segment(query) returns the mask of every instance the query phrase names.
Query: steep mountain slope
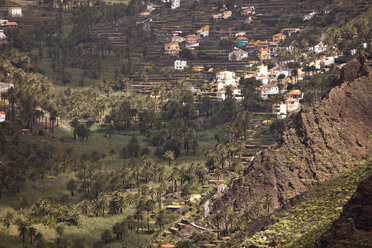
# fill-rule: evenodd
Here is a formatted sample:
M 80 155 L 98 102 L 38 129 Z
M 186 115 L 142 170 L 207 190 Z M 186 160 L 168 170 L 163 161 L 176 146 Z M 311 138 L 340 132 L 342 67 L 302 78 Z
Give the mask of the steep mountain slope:
M 349 201 L 344 207 L 342 212 L 340 218 L 333 223 L 331 229 L 324 235 L 320 238 L 319 247 L 341 247 L 345 248 L 350 247 L 370 247 L 372 240 L 372 175 L 359 184 L 357 190 Z
M 305 107 L 292 121 L 286 128 L 279 143 L 275 146 L 261 152 L 246 170 L 244 176 L 234 182 L 226 194 L 212 204 L 214 209 L 218 209 L 228 202 L 234 205 L 234 211 L 253 206 L 258 201 L 262 201 L 267 197 L 271 198 L 271 210 L 283 206 L 291 198 L 304 192 L 318 183 L 326 180 L 348 169 L 369 157 L 371 153 L 372 113 L 371 109 L 372 105 L 372 53 L 350 61 L 342 70 L 340 77 L 335 83 L 336 87 L 332 89 L 327 98 L 310 107 Z

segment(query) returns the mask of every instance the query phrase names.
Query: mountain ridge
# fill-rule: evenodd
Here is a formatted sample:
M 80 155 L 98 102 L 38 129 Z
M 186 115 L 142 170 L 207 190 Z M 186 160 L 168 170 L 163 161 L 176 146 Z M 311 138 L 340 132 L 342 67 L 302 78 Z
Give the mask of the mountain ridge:
M 212 203 L 212 209 L 219 209 L 229 201 L 234 207 L 234 211 L 246 208 L 252 208 L 257 201 L 262 201 L 266 198 L 271 198 L 271 210 L 282 207 L 292 198 L 304 192 L 317 184 L 345 171 L 362 161 L 368 159 L 371 153 L 371 145 L 370 136 L 372 132 L 372 114 L 370 110 L 372 106 L 372 91 L 371 87 L 372 71 L 372 54 L 364 54 L 348 62 L 343 68 L 338 79 L 333 83 L 335 87 L 330 91 L 328 97 L 312 106 L 304 107 L 293 119 L 291 123 L 287 125 L 277 145 L 263 151 L 255 157 L 252 163 L 245 171 L 243 176 L 236 180 L 225 194 Z

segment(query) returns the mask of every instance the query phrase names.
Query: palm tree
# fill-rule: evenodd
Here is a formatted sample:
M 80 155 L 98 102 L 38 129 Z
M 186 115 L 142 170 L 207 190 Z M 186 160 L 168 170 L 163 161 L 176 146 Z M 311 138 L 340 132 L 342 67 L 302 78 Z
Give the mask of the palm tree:
M 266 197 L 263 203 L 263 207 L 267 209 L 267 214 L 271 213 L 270 212 L 270 207 L 272 203 L 272 201 L 271 197 L 267 196 Z
M 126 201 L 123 195 L 121 194 L 120 194 L 117 199 L 117 205 L 119 208 L 119 210 L 121 214 L 123 213 L 123 209 L 126 208 Z
M 122 236 L 124 232 L 124 227 L 123 223 L 117 222 L 117 223 L 113 225 L 112 230 L 113 233 L 116 234 L 117 240 L 119 241 Z
M 177 190 L 177 179 L 179 174 L 178 169 L 177 167 L 174 167 L 171 174 L 168 178 L 168 181 L 169 179 L 172 183 L 173 182 L 172 188 L 173 192 L 176 192 Z
M 27 225 L 24 221 L 20 221 L 18 225 L 18 227 L 19 235 L 22 236 L 22 242 L 24 246 L 25 241 L 25 237 L 27 233 L 28 229 L 27 230 Z
M 153 211 L 155 208 L 155 203 L 154 201 L 150 199 L 151 200 L 147 200 L 143 206 L 143 208 L 147 213 L 147 219 L 148 231 L 150 231 L 149 221 L 150 219 L 149 213 Z
M 220 164 L 223 171 L 224 171 L 224 167 L 226 159 L 226 155 L 227 151 L 226 146 L 222 144 L 218 144 L 220 145 L 217 145 L 216 150 L 217 155 L 218 153 L 218 160 Z
M 134 217 L 137 221 L 137 234 L 139 231 L 140 222 L 141 222 L 142 230 L 143 232 L 143 212 L 141 208 L 137 207 L 136 211 L 134 215 Z
M 8 211 L 4 217 L 3 216 L 2 221 L 7 228 L 8 230 L 9 228 L 11 223 L 12 223 L 14 216 L 13 212 L 9 211 Z
M 220 168 L 216 168 L 214 171 L 214 176 L 217 177 L 217 181 L 219 182 L 220 178 L 222 175 L 223 174 Z
M 222 220 L 222 216 L 219 212 L 214 215 L 212 220 L 213 222 L 217 227 L 218 240 L 219 238 L 220 240 L 220 227 Z
M 171 160 L 172 162 L 175 158 L 174 152 L 173 151 L 169 151 L 169 150 L 165 152 L 163 156 L 163 157 L 169 161 L 169 168 L 171 165 Z
M 67 187 L 66 185 L 67 191 L 68 189 L 71 193 L 72 198 L 74 195 L 74 193 L 77 189 L 77 184 L 75 180 L 74 179 L 70 179 L 67 183 Z
M 136 201 L 136 196 L 134 194 L 130 193 L 129 193 L 126 198 L 126 199 L 129 205 L 130 204 L 131 205 L 135 203 Z
M 82 212 L 82 214 L 87 215 L 90 208 L 90 203 L 86 200 L 85 200 L 81 202 L 80 201 L 79 206 Z
M 108 202 L 107 195 L 106 195 L 102 193 L 100 193 L 98 197 L 98 202 L 100 203 L 98 203 L 102 211 L 102 216 L 104 216 L 105 210 L 106 206 L 107 208 Z
M 162 195 L 164 191 L 164 188 L 160 186 L 156 189 L 157 196 L 157 200 L 159 205 L 159 209 L 161 209 L 162 203 Z
M 160 226 L 159 227 L 160 233 L 163 227 L 164 230 L 165 221 L 164 210 L 161 210 L 156 217 L 156 224 Z
M 59 236 L 60 237 L 61 237 L 64 231 L 64 227 L 61 225 L 60 225 L 56 227 L 56 231 Z
M 101 240 L 105 242 L 106 246 L 112 237 L 110 230 L 106 229 L 106 231 L 105 229 L 101 235 Z
M 36 234 L 37 232 L 36 233 L 36 228 L 32 226 L 28 228 L 28 231 L 27 231 L 30 238 L 30 243 L 32 246 L 33 238 Z
M 129 215 L 128 215 L 125 220 L 126 223 L 128 227 L 128 229 L 132 231 L 134 227 L 133 216 Z

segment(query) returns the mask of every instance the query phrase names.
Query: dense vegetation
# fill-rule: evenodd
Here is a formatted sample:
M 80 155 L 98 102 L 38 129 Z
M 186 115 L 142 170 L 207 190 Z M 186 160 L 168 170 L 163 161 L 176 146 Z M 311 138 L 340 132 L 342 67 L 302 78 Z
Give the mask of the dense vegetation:
M 0 123 L 0 217 L 3 225 L 0 229 L 0 247 L 54 247 L 150 247 L 156 241 L 160 243 L 164 233 L 182 220 L 201 220 L 204 216 L 202 205 L 217 195 L 216 185 L 228 183 L 243 174 L 250 162 L 251 157 L 263 147 L 272 144 L 283 129 L 287 120 L 271 120 L 271 108 L 273 103 L 284 100 L 282 95 L 263 100 L 254 92 L 261 84 L 257 79 L 240 77 L 239 86 L 244 99 L 240 102 L 234 101 L 231 87 L 226 89 L 226 100 L 217 101 L 192 89 L 192 76 L 201 82 L 206 78 L 213 81 L 214 75 L 193 75 L 191 68 L 183 72 L 180 80 L 173 80 L 173 72 L 166 67 L 161 73 L 168 79 L 152 88 L 151 96 L 137 94 L 134 88 L 134 78 L 139 72 L 137 63 L 150 60 L 150 52 L 145 40 L 157 38 L 153 30 L 148 34 L 139 26 L 124 25 L 125 21 L 146 8 L 143 2 L 132 0 L 128 3 L 109 4 L 104 1 L 42 1 L 28 10 L 46 14 L 39 21 L 13 29 L 7 29 L 6 34 L 11 42 L 0 46 L 0 81 L 15 85 L 1 96 L 7 121 Z M 335 217 L 360 180 L 370 173 L 370 162 L 358 170 L 318 188 L 289 212 L 270 216 L 272 201 L 269 197 L 243 213 L 233 213 L 231 206 L 226 206 L 212 216 L 209 224 L 216 229 L 217 237 L 194 232 L 188 241 L 180 241 L 176 247 L 190 247 L 215 240 L 234 233 L 240 234 L 248 230 L 251 222 L 273 218 L 269 229 L 250 238 L 246 243 L 272 245 L 280 240 L 294 246 L 300 243 L 309 244 L 314 240 L 314 232 L 325 228 Z M 348 52 L 358 44 L 371 42 L 370 20 L 367 15 L 351 21 L 341 27 L 333 26 L 328 29 L 328 24 L 338 24 L 332 14 L 328 19 L 322 17 L 314 22 L 314 28 L 285 40 L 281 45 L 295 47 L 291 53 L 284 49 L 279 49 L 277 59 L 280 66 L 290 71 L 291 84 L 286 89 L 298 88 L 305 93 L 304 104 L 310 104 L 322 98 L 331 89 L 340 69 L 334 67 L 322 72 L 308 64 L 319 56 L 305 49 L 318 43 L 326 30 L 325 43 L 336 48 L 322 55 L 331 55 L 341 51 L 340 64 L 356 55 Z M 126 39 L 124 47 L 93 40 L 93 30 L 113 24 L 123 24 Z M 189 59 L 216 60 L 201 47 L 196 52 L 186 49 L 182 50 L 181 57 Z M 213 45 L 217 48 L 228 51 L 235 45 L 231 40 L 223 40 Z M 296 232 L 302 220 L 309 223 L 302 232 L 311 231 L 301 236 Z M 200 202 L 195 203 L 188 200 L 192 194 L 201 194 Z M 237 1 L 226 1 L 227 9 L 233 9 Z M 305 71 L 304 80 L 298 80 L 299 68 Z M 301 219 L 287 220 L 289 214 L 299 215 Z M 265 61 L 269 68 L 275 66 L 275 61 Z M 332 212 L 327 220 L 319 220 L 321 216 Z M 168 205 L 179 206 L 181 210 L 168 209 Z M 309 206 L 328 204 L 324 209 Z M 262 241 L 259 235 L 267 235 L 269 240 Z M 147 72 L 142 72 L 143 81 L 147 81 Z M 8 6 L 12 3 L 2 1 L 0 6 Z M 209 85 L 203 83 L 201 90 L 207 90 Z M 326 192 L 324 198 L 316 198 Z

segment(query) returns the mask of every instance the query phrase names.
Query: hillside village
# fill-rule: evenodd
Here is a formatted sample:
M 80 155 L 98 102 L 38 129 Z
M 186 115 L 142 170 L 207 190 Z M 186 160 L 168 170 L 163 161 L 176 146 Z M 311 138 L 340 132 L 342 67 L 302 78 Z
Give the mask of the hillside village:
M 0 43 L 2 51 L 0 81 L 0 114 L 1 148 L 4 153 L 0 158 L 0 220 L 5 226 L 0 228 L 0 237 L 21 247 L 119 247 L 160 247 L 165 248 L 228 247 L 241 232 L 252 236 L 257 247 L 276 247 L 300 240 L 301 236 L 272 231 L 261 235 L 261 230 L 269 224 L 278 202 L 267 194 L 261 201 L 241 203 L 231 195 L 233 204 L 219 208 L 215 206 L 227 194 L 239 187 L 249 189 L 251 182 L 244 180 L 254 162 L 266 155 L 271 148 L 285 159 L 285 169 L 299 173 L 301 182 L 308 184 L 302 175 L 311 173 L 295 167 L 295 155 L 303 163 L 307 160 L 292 149 L 296 144 L 289 144 L 280 151 L 276 142 L 284 142 L 296 132 L 288 128 L 305 108 L 322 102 L 344 71 L 348 61 L 368 53 L 372 46 L 370 22 L 365 26 L 362 19 L 351 20 L 372 13 L 368 0 L 360 0 L 342 5 L 321 1 L 252 0 L 248 1 L 178 0 L 142 1 L 131 0 L 125 3 L 98 1 L 27 2 L 23 1 L 10 2 L 0 8 Z M 348 184 L 337 199 L 336 211 L 341 212 L 341 202 L 352 194 Z M 358 183 L 366 173 L 363 168 L 345 181 Z M 320 219 L 309 223 L 307 229 L 322 227 Z M 277 163 L 270 155 L 261 162 Z M 260 172 L 252 177 L 258 180 L 267 177 Z M 330 163 L 320 164 L 320 171 L 326 171 Z M 324 141 L 330 135 L 319 128 Z M 339 23 L 346 23 L 344 28 L 333 28 Z M 308 111 L 309 119 L 314 112 Z M 293 188 L 288 179 L 288 188 Z

